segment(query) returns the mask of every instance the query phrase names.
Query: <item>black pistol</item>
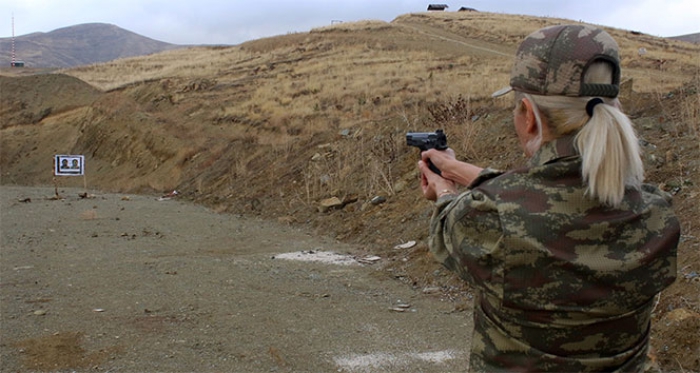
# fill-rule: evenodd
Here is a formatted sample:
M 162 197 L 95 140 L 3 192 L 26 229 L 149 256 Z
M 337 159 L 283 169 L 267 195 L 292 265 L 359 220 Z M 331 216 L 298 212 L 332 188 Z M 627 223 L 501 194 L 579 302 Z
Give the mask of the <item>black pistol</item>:
M 414 146 L 419 148 L 421 152 L 430 149 L 444 150 L 448 148 L 446 136 L 442 129 L 439 129 L 434 132 L 408 132 L 406 135 L 406 141 L 408 146 Z M 437 174 L 441 176 L 441 171 L 428 159 L 428 164 L 430 169 Z

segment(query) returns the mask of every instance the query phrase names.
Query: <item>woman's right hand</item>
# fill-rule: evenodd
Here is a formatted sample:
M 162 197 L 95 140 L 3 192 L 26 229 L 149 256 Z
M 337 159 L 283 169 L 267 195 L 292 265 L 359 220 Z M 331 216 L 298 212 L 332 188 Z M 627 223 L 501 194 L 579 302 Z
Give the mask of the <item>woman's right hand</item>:
M 430 149 L 421 153 L 421 160 L 426 163 L 430 162 L 441 171 L 441 176 L 445 179 L 450 180 L 461 185 L 468 186 L 479 174 L 484 169 L 471 164 L 456 160 L 454 151 L 450 148 L 447 149 L 442 151 L 434 149 Z

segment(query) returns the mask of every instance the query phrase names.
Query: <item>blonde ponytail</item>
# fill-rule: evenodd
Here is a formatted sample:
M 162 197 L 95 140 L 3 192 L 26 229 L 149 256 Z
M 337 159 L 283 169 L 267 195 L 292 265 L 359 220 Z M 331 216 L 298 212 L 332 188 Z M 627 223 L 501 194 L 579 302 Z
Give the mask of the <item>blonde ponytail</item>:
M 576 146 L 582 156 L 582 175 L 588 186 L 588 193 L 601 202 L 617 208 L 622 201 L 626 188 L 640 189 L 644 174 L 641 152 L 636 134 L 629 119 L 614 106 L 607 105 L 596 105 L 593 111 L 593 115 L 584 127 L 580 131 L 576 137 Z
M 552 135 L 558 137 L 578 131 L 575 140 L 575 145 L 582 158 L 582 177 L 587 186 L 587 194 L 604 204 L 614 207 L 619 207 L 623 199 L 626 188 L 640 189 L 644 178 L 644 171 L 638 139 L 632 123 L 628 117 L 620 111 L 618 98 L 609 99 L 604 97 L 603 104 L 594 105 L 590 118 L 585 109 L 591 97 L 544 96 L 524 94 L 530 101 L 536 103 L 535 107 L 544 117 Z M 588 83 L 610 82 L 612 71 L 609 64 L 603 62 L 590 66 L 584 79 Z M 539 126 L 543 125 L 537 117 Z

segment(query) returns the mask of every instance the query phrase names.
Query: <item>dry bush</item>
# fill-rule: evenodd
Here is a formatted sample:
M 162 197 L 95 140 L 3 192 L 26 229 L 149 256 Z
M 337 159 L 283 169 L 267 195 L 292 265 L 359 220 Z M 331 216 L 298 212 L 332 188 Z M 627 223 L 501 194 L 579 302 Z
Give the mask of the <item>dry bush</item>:
M 439 101 L 428 106 L 427 109 L 430 115 L 430 121 L 438 128 L 444 129 L 448 136 L 448 144 L 452 148 L 459 154 L 463 154 L 469 157 L 477 158 L 480 154 L 476 154 L 474 145 L 478 138 L 482 126 L 477 122 L 479 117 L 474 110 L 471 103 L 470 98 L 460 95 L 454 98 Z
M 680 121 L 683 125 L 683 131 L 697 140 L 700 148 L 700 73 L 691 81 L 672 93 L 678 95 L 683 98 L 680 102 L 680 107 L 677 109 Z
M 395 132 L 387 132 L 387 133 L 374 136 L 369 143 L 368 159 L 362 161 L 362 163 L 367 165 L 366 182 L 365 190 L 371 195 L 376 194 L 394 195 L 394 181 L 397 177 L 395 169 L 401 152 L 401 148 L 405 146 L 405 139 Z

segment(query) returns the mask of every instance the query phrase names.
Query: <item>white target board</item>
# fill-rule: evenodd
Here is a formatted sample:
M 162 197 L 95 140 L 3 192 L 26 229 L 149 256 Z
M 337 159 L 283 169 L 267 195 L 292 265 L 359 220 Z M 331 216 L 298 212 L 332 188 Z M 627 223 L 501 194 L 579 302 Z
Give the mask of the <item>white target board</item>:
M 54 166 L 55 166 L 54 173 L 55 176 L 79 176 L 84 175 L 84 155 L 55 155 Z

